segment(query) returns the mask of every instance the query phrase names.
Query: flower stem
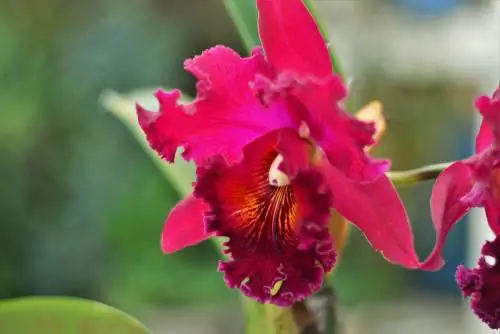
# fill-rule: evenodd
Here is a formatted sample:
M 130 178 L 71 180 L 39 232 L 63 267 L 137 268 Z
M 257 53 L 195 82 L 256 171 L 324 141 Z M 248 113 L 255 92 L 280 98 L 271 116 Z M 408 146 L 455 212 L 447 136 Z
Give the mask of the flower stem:
M 425 166 L 419 168 L 403 171 L 390 171 L 386 173 L 389 179 L 399 186 L 410 186 L 414 185 L 423 181 L 436 179 L 440 174 L 443 170 L 452 164 L 452 162 L 443 163 Z
M 321 334 L 319 331 L 316 316 L 311 309 L 307 304 L 306 301 L 296 302 L 292 307 L 293 318 L 298 330 L 298 334 Z
M 340 334 L 341 330 L 339 322 L 337 312 L 338 314 L 337 305 L 337 298 L 333 287 L 331 281 L 327 279 L 320 293 L 326 297 L 325 312 L 325 334 Z

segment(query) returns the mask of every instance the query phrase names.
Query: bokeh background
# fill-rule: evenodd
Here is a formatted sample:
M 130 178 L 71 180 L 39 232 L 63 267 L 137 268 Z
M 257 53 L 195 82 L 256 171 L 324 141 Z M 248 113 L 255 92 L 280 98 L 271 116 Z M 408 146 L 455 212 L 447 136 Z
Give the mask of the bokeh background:
M 194 79 L 182 70 L 182 61 L 215 44 L 227 44 L 244 54 L 244 48 L 221 0 L 99 0 L 77 1 L 49 0 L 0 0 L 0 176 L 0 299 L 29 295 L 71 295 L 103 301 L 126 311 L 145 322 L 156 333 L 240 333 L 243 319 L 238 307 L 237 293 L 226 288 L 216 266 L 218 255 L 211 242 L 168 256 L 161 255 L 159 240 L 164 218 L 180 197 L 123 124 L 98 103 L 101 92 L 110 88 L 121 93 L 144 87 L 176 87 L 194 95 Z M 500 77 L 500 2 L 496 0 L 321 0 L 315 1 L 347 74 L 352 79 L 351 104 L 357 109 L 375 98 L 381 101 L 390 120 L 389 131 L 375 154 L 392 157 L 394 169 L 404 169 L 466 157 L 471 151 L 475 123 L 472 101 L 481 91 L 490 94 Z M 468 245 L 466 224 L 461 224 L 452 232 L 445 250 L 447 265 L 438 273 L 414 272 L 388 265 L 355 230 L 334 278 L 345 326 L 348 334 L 363 333 L 472 333 L 464 328 L 466 312 L 453 279 L 456 265 L 465 261 Z M 432 182 L 400 190 L 411 216 L 419 253 L 425 257 L 435 241 L 427 207 Z

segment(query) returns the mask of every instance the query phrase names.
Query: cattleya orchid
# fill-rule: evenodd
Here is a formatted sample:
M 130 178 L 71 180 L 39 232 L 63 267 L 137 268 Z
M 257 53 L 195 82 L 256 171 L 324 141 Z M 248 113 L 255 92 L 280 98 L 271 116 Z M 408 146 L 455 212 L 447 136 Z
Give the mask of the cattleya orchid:
M 454 163 L 444 170 L 435 183 L 431 198 L 431 214 L 438 236 L 436 245 L 430 256 L 422 266 L 435 265 L 442 262 L 441 251 L 447 236 L 453 226 L 473 207 L 480 207 L 485 209 L 488 223 L 496 236 L 493 242 L 487 241 L 483 247 L 477 268 L 471 269 L 461 266 L 457 269 L 456 278 L 457 282 L 464 296 L 471 298 L 471 306 L 476 315 L 493 329 L 500 328 L 500 222 L 500 86 L 491 97 L 481 96 L 476 100 L 475 105 L 483 118 L 481 126 L 476 139 L 476 154 L 469 158 Z M 494 263 L 488 262 L 488 257 L 493 259 Z
M 158 113 L 136 106 L 139 122 L 152 148 L 169 163 L 174 163 L 178 148 L 183 147 L 182 157 L 197 164 L 197 177 L 193 193 L 181 201 L 168 216 L 162 236 L 163 252 L 172 253 L 211 237 L 227 237 L 225 252 L 230 259 L 220 262 L 219 267 L 229 287 L 241 289 L 244 294 L 261 302 L 285 306 L 304 299 L 320 288 L 325 274 L 333 268 L 337 260 L 336 244 L 344 241 L 336 240 L 328 225 L 332 210 L 344 217 L 362 231 L 374 249 L 379 250 L 389 262 L 409 268 L 421 267 L 413 246 L 413 237 L 405 209 L 390 181 L 384 173 L 389 169 L 389 161 L 374 159 L 366 151 L 375 144 L 376 124 L 362 114 L 358 119 L 345 112 L 339 104 L 346 96 L 346 89 L 341 78 L 333 72 L 328 48 L 313 18 L 301 0 L 257 0 L 259 33 L 263 48 L 257 46 L 249 57 L 240 57 L 235 51 L 223 46 L 216 46 L 185 62 L 185 68 L 197 78 L 197 97 L 190 104 L 181 104 L 179 90 L 155 92 L 161 108 Z M 429 270 L 438 268 L 430 263 Z

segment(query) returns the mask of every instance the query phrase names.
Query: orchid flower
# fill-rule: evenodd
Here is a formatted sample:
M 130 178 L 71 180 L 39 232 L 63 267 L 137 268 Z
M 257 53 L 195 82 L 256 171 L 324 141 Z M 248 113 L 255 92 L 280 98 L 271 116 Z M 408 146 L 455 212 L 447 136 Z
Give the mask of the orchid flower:
M 486 213 L 489 226 L 497 236 L 493 242 L 487 241 L 483 247 L 477 268 L 471 270 L 461 265 L 457 271 L 456 278 L 463 295 L 471 298 L 471 305 L 474 312 L 479 317 L 493 329 L 500 329 L 500 267 L 499 262 L 500 254 L 500 122 L 500 86 L 491 97 L 481 96 L 476 100 L 475 105 L 483 118 L 481 126 L 476 138 L 476 154 L 464 160 L 453 163 L 439 176 L 433 188 L 431 199 L 431 212 L 437 235 L 437 244 L 429 257 L 422 266 L 436 266 L 444 263 L 441 252 L 448 234 L 452 228 L 471 208 L 476 207 L 484 208 Z M 487 261 L 488 256 L 494 259 L 494 264 Z
M 286 306 L 306 298 L 319 289 L 326 273 L 334 267 L 337 257 L 335 237 L 328 229 L 332 209 L 362 231 L 370 244 L 390 262 L 409 268 L 418 268 L 420 264 L 414 249 L 413 236 L 404 207 L 393 185 L 384 173 L 389 169 L 390 161 L 372 158 L 366 151 L 375 144 L 376 123 L 362 116 L 358 119 L 345 112 L 340 105 L 347 93 L 342 79 L 334 73 L 327 46 L 313 18 L 301 0 L 257 0 L 259 31 L 262 47 L 256 47 L 249 57 L 242 57 L 228 47 L 216 46 L 185 62 L 185 69 L 197 78 L 197 96 L 191 104 L 181 104 L 179 90 L 155 92 L 161 106 L 158 112 L 149 111 L 137 105 L 139 122 L 152 148 L 169 163 L 174 163 L 177 150 L 183 147 L 182 158 L 196 163 L 197 175 L 193 193 L 177 204 L 168 217 L 162 235 L 162 248 L 165 253 L 172 253 L 211 237 L 226 237 L 225 249 L 228 259 L 220 262 L 219 267 L 229 288 L 238 288 L 246 295 L 260 302 Z

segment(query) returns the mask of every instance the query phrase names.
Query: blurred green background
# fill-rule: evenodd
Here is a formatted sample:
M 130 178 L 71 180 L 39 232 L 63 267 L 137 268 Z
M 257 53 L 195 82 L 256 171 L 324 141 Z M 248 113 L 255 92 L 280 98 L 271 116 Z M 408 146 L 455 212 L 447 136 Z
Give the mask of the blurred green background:
M 110 88 L 123 93 L 142 87 L 176 87 L 194 95 L 194 79 L 182 70 L 182 61 L 215 44 L 227 44 L 244 54 L 244 48 L 221 2 L 217 0 L 100 0 L 78 1 L 48 0 L 0 0 L 0 174 L 2 178 L 0 193 L 0 298 L 34 295 L 59 295 L 78 296 L 103 301 L 133 314 L 151 326 L 164 328 L 164 315 L 174 311 L 176 321 L 188 323 L 196 314 L 205 314 L 221 334 L 224 328 L 238 328 L 237 293 L 226 288 L 220 274 L 216 272 L 218 254 L 211 243 L 205 243 L 170 256 L 161 255 L 159 243 L 163 221 L 179 196 L 123 124 L 98 104 L 101 91 Z M 413 29 L 432 25 L 452 28 L 457 11 L 468 13 L 467 20 L 489 10 L 489 1 L 469 3 L 447 0 L 448 7 L 422 7 L 426 1 L 383 1 L 374 1 L 357 6 L 361 1 L 318 1 L 318 8 L 332 32 L 331 36 L 354 81 L 351 100 L 359 108 L 374 98 L 381 100 L 390 119 L 389 131 L 375 154 L 392 157 L 395 169 L 411 168 L 463 157 L 469 154 L 473 129 L 472 99 L 484 85 L 481 76 L 483 69 L 474 69 L 471 58 L 484 65 L 483 59 L 468 55 L 458 67 L 442 68 L 401 45 L 403 68 L 394 67 L 389 72 L 391 45 L 379 41 L 406 39 L 425 44 L 426 38 L 414 40 Z M 464 259 L 465 226 L 454 231 L 447 247 L 449 264 L 441 274 L 415 273 L 389 265 L 374 252 L 357 231 L 353 232 L 340 266 L 333 279 L 345 310 L 358 310 L 368 303 L 391 303 L 408 295 L 430 293 L 459 302 L 453 280 L 454 266 Z M 414 188 L 401 190 L 413 222 L 419 251 L 422 257 L 432 248 L 434 236 L 428 213 L 428 198 L 431 186 L 430 182 Z M 461 57 L 427 35 L 431 44 L 420 46 L 446 63 L 449 54 Z M 469 43 L 483 32 L 461 41 L 448 40 L 450 45 Z M 488 51 L 480 50 L 481 55 L 492 63 L 499 64 Z M 229 325 L 223 320 L 226 310 L 235 316 Z M 387 19 L 395 24 L 382 30 Z M 378 30 L 378 45 L 372 38 Z M 431 50 L 433 42 L 442 48 Z

